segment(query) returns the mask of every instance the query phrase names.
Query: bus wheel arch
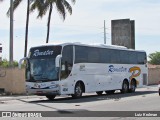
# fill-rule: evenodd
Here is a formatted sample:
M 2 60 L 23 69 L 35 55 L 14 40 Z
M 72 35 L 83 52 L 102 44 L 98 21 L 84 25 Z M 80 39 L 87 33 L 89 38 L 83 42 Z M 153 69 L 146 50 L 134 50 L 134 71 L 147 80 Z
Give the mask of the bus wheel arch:
M 85 90 L 85 86 L 83 82 L 83 81 L 80 80 L 76 82 L 74 89 L 74 94 L 72 94 L 72 97 L 75 98 L 80 98 L 82 95 L 83 92 L 84 94 Z
M 137 83 L 135 78 L 133 78 L 130 83 L 130 87 L 129 92 L 135 92 L 135 90 L 137 86 L 137 84 L 135 83 Z
M 123 93 L 127 93 L 129 90 L 129 84 L 128 79 L 124 79 L 122 85 L 122 89 L 120 90 L 122 94 Z

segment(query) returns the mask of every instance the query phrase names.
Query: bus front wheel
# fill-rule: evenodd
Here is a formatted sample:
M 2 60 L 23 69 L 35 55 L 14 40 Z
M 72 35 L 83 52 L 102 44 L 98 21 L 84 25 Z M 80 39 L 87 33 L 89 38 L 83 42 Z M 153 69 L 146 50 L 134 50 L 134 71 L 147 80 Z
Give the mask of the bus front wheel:
M 75 85 L 74 94 L 72 94 L 72 97 L 75 98 L 80 98 L 82 96 L 82 92 L 83 92 L 82 86 L 80 82 L 79 82 Z
M 46 97 L 50 100 L 55 100 L 53 99 L 57 96 L 55 95 L 46 95 Z

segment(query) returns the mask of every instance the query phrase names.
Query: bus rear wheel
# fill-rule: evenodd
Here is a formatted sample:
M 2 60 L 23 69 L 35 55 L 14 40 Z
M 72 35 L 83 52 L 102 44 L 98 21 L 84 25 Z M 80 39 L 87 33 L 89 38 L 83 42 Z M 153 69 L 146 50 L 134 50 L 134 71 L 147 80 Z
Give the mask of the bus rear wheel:
M 75 98 L 80 98 L 82 95 L 83 91 L 82 86 L 80 82 L 79 82 L 75 85 L 74 94 L 72 94 L 72 97 Z
M 129 92 L 133 92 L 131 93 L 135 92 L 136 88 L 136 81 L 132 80 L 131 83 L 131 87 L 129 91 Z
M 96 91 L 97 95 L 102 95 L 103 91 L 97 91 L 97 93 Z
M 121 92 L 122 93 L 128 93 L 129 87 L 128 83 L 125 79 L 125 81 L 123 81 Z
M 50 100 L 55 100 L 53 99 L 57 96 L 55 95 L 46 95 L 46 97 Z

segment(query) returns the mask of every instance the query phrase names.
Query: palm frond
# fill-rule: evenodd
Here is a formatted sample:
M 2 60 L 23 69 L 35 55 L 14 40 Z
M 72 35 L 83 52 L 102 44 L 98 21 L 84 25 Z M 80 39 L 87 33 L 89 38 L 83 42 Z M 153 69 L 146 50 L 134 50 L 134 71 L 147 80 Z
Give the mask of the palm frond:
M 62 0 L 57 0 L 56 4 L 57 10 L 58 11 L 60 15 L 62 15 L 64 21 L 66 16 L 65 8 L 62 2 Z
M 72 8 L 69 3 L 65 0 L 63 0 L 63 3 L 62 3 L 66 9 L 67 9 L 71 16 L 72 12 Z
M 13 11 L 17 8 L 22 1 L 23 0 L 14 0 L 13 3 Z M 7 12 L 7 16 L 11 15 L 10 14 L 10 7 L 9 10 Z

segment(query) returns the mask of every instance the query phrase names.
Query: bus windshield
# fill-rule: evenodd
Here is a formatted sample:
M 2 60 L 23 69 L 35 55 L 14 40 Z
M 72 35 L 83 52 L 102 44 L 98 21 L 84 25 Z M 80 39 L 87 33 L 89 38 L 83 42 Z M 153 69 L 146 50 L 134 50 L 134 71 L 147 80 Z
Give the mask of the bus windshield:
M 57 68 L 55 66 L 55 59 L 51 58 L 47 59 L 31 59 L 29 63 L 30 63 L 30 76 L 31 80 L 58 80 L 58 73 L 59 73 Z
M 48 81 L 59 80 L 59 72 L 58 68 L 55 67 L 55 59 L 57 55 L 61 54 L 61 51 L 62 47 L 60 46 L 43 46 L 41 47 L 35 47 L 30 49 L 28 64 L 28 68 L 26 70 L 26 75 L 27 81 Z

